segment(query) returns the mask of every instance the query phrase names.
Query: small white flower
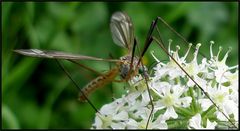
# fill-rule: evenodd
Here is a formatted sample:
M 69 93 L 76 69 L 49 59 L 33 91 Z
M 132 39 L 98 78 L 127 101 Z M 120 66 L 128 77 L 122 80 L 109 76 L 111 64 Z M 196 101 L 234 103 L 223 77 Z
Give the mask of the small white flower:
M 233 92 L 238 92 L 239 88 L 238 90 L 239 85 L 238 87 L 239 82 L 237 81 L 239 81 L 238 78 L 238 70 L 237 70 L 233 73 L 232 73 L 229 71 L 225 73 L 225 76 L 228 81 L 230 84 L 229 88 L 233 90 Z
M 193 128 L 196 129 L 215 129 L 215 126 L 218 124 L 214 121 L 215 122 L 210 122 L 207 118 L 207 123 L 206 127 L 203 127 L 201 115 L 198 113 L 196 115 L 189 120 L 189 129 Z
M 180 85 L 176 85 L 171 87 L 168 86 L 161 88 L 160 92 L 158 92 L 159 97 L 160 95 L 160 100 L 156 102 L 156 104 L 155 108 L 161 110 L 159 109 L 167 108 L 166 112 L 164 114 L 165 117 L 168 118 L 175 118 L 175 120 L 178 116 L 175 111 L 174 108 L 175 107 L 188 107 L 190 105 L 192 98 L 190 97 L 181 97 L 182 95 L 186 90 L 186 88 L 180 86 Z M 155 87 L 153 88 L 157 88 L 159 87 Z
M 222 60 L 220 62 L 219 59 L 219 55 L 222 50 L 222 47 L 219 47 L 219 52 L 218 50 L 217 56 L 213 56 L 212 49 L 213 48 L 209 48 L 212 50 L 210 50 L 211 54 L 210 67 L 208 68 L 214 71 L 215 78 L 216 76 L 216 81 L 219 83 L 223 83 L 227 81 L 226 74 L 226 72 L 239 66 L 232 67 L 228 67 L 226 64 L 226 61 L 228 57 L 228 55 L 231 50 L 231 48 L 229 48 L 229 49 Z M 212 42 L 211 45 L 212 47 L 212 44 L 215 42 Z
M 180 76 L 184 76 L 185 75 L 184 73 L 175 62 L 175 61 L 170 58 L 169 57 L 170 61 L 166 64 L 160 63 L 154 68 L 155 72 L 154 75 L 155 77 L 153 78 L 157 79 L 163 77 L 167 75 L 171 78 L 169 79 L 173 79 Z M 169 40 L 169 47 L 168 49 L 170 53 L 172 53 L 173 58 L 181 65 L 182 65 L 185 60 L 180 58 L 178 55 L 178 50 L 181 48 L 178 46 L 176 47 L 176 51 L 171 51 L 170 46 L 172 42 L 172 40 Z M 152 54 L 155 59 L 157 58 Z M 187 52 L 186 54 L 188 54 Z
M 128 118 L 128 113 L 124 110 L 122 110 L 124 102 L 122 99 L 118 99 L 113 102 L 114 103 L 107 104 L 102 107 L 100 111 L 100 113 L 96 113 L 95 123 L 93 125 L 94 128 L 99 129 L 104 129 L 108 128 L 108 129 L 112 128 L 116 128 L 117 127 L 116 123 L 121 123 L 118 127 L 123 129 L 125 128 L 125 124 L 123 124 L 122 121 L 126 121 Z
M 227 115 L 234 114 L 236 120 L 237 118 L 238 120 L 238 104 L 234 102 L 234 101 L 229 98 L 231 98 L 229 94 L 229 88 L 225 87 L 219 88 L 213 87 L 215 88 L 208 88 L 208 92 L 212 99 L 222 111 L 217 110 L 216 113 L 218 119 L 220 120 L 227 121 L 227 119 L 222 113 L 222 112 Z M 199 102 L 201 105 L 204 111 L 208 109 L 213 104 L 209 99 L 205 98 L 204 99 L 200 99 Z
M 148 129 L 168 129 L 167 123 L 166 123 L 164 118 L 161 114 L 154 122 L 150 121 L 150 123 L 148 125 Z M 146 129 L 147 123 L 147 119 L 142 120 L 139 122 L 135 121 L 134 119 L 130 119 L 127 124 L 127 129 Z

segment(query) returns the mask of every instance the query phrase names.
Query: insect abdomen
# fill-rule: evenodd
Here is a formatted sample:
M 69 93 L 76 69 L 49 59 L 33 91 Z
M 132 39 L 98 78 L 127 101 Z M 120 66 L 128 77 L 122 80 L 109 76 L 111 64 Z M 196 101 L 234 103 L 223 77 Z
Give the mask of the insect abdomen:
M 80 99 L 80 101 L 84 101 L 87 99 L 83 96 L 86 95 L 84 96 L 88 96 L 88 95 L 93 92 L 100 87 L 102 87 L 110 82 L 115 78 L 118 73 L 118 69 L 116 68 L 109 71 L 109 72 L 103 75 L 99 76 L 86 85 L 82 90 L 81 88 L 82 94 L 80 91 L 79 101 Z M 82 93 L 84 93 L 84 95 L 83 95 Z

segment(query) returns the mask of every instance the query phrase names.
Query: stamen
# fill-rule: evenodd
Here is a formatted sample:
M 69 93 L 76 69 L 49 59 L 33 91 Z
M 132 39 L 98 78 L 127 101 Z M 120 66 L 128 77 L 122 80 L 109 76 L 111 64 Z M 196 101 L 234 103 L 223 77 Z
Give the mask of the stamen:
M 225 63 L 228 57 L 229 52 L 231 52 L 232 48 L 230 46 L 227 52 L 221 62 L 224 63 Z
M 169 41 L 168 46 L 169 44 L 168 49 L 168 51 L 171 56 L 173 56 L 173 50 L 172 52 L 171 47 L 172 39 L 167 40 Z M 171 59 L 171 57 L 169 56 L 170 61 Z
M 231 51 L 232 49 L 232 47 L 228 47 L 228 51 Z
M 180 50 L 180 46 L 178 45 L 176 45 L 176 51 L 174 52 L 174 56 L 173 56 L 178 62 L 179 60 L 178 51 Z
M 170 53 L 171 57 L 172 55 L 173 57 L 174 51 L 171 50 Z M 171 58 L 170 56 L 169 58 Z
M 238 67 L 238 65 L 230 67 L 229 66 L 229 70 L 237 69 Z
M 216 59 L 217 61 L 219 56 L 219 55 L 222 50 L 222 47 L 220 45 L 219 50 L 217 54 Z
M 213 57 L 213 53 L 212 46 L 214 43 L 214 41 L 210 41 L 210 57 L 212 58 Z
M 179 49 L 180 51 L 180 46 L 178 45 L 176 45 L 176 53 Z
M 169 44 L 168 49 L 169 54 L 171 50 L 171 47 L 172 39 L 169 39 L 169 41 L 168 46 Z
M 156 57 L 154 54 L 154 51 L 153 50 L 150 52 L 152 56 L 155 60 L 156 61 L 158 62 L 156 63 L 160 63 L 160 62 Z
M 196 61 L 197 60 L 197 56 L 199 49 L 201 45 L 201 43 L 198 43 L 196 46 L 196 51 L 195 49 L 193 61 Z
M 183 60 L 184 61 L 188 55 L 189 52 L 192 46 L 192 43 L 189 43 L 188 49 L 184 57 L 182 58 Z

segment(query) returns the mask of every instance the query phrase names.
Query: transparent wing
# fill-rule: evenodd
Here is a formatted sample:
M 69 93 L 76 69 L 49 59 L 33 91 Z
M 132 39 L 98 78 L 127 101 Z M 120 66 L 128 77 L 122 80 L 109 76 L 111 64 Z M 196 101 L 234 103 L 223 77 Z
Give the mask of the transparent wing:
M 132 48 L 134 40 L 134 31 L 132 22 L 130 18 L 127 14 L 120 12 L 115 12 L 112 16 L 110 26 L 113 40 L 117 45 L 127 48 L 130 52 L 132 49 Z
M 94 57 L 81 55 L 68 53 L 57 51 L 51 51 L 35 49 L 18 49 L 13 51 L 23 55 L 34 57 L 46 58 L 59 59 L 76 60 L 92 60 L 101 61 L 116 62 L 120 62 L 120 60 L 112 59 L 105 59 Z

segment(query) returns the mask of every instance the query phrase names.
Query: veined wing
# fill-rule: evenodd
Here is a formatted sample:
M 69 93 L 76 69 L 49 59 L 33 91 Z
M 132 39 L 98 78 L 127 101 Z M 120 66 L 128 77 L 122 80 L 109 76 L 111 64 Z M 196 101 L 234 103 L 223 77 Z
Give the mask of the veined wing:
M 122 47 L 124 47 L 128 49 L 130 51 L 132 51 L 132 48 L 134 40 L 134 31 L 132 22 L 129 16 L 125 13 L 119 12 L 115 12 L 112 16 L 110 26 L 113 40 L 115 43 L 116 44 Z
M 23 55 L 34 57 L 46 58 L 55 59 L 59 59 L 76 60 L 91 60 L 102 61 L 115 62 L 119 62 L 122 60 L 112 59 L 106 59 L 94 57 L 81 55 L 68 53 L 63 52 L 59 51 L 51 51 L 36 49 L 18 49 L 13 51 Z

